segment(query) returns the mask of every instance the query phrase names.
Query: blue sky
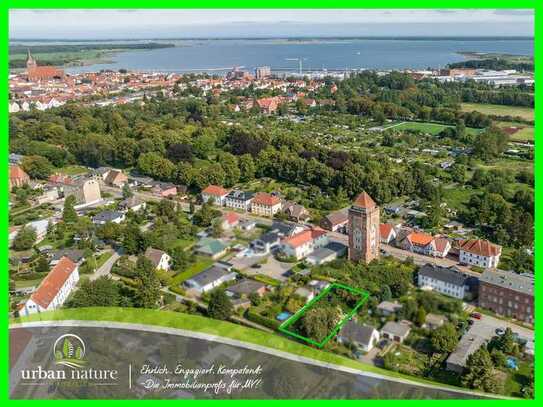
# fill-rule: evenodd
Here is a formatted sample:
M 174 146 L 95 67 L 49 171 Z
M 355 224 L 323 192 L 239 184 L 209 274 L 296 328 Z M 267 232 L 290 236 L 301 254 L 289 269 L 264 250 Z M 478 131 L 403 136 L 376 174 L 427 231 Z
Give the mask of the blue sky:
M 221 10 L 146 10 L 10 10 L 10 36 L 17 39 L 34 38 L 79 39 L 221 37 L 353 36 L 403 36 L 410 35 L 433 36 L 533 36 L 534 23 L 533 10 L 493 10 L 489 9 L 467 10 L 438 9 L 432 10 L 366 10 L 362 9 L 308 10 L 267 10 L 263 9 Z

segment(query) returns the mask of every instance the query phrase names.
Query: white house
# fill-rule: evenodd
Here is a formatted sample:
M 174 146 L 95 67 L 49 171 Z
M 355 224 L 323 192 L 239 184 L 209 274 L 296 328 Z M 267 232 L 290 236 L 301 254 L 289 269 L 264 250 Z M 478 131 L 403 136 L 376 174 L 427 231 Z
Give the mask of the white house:
M 109 222 L 115 223 L 119 224 L 125 220 L 125 213 L 118 211 L 105 211 L 98 214 L 92 218 L 93 224 L 103 225 Z
M 31 222 L 26 225 L 26 227 L 30 227 L 34 229 L 36 233 L 37 238 L 36 242 L 38 242 L 42 241 L 45 237 L 46 236 L 49 223 L 49 220 L 45 219 L 41 220 L 38 220 Z
M 21 315 L 27 316 L 36 313 L 54 310 L 60 308 L 64 303 L 76 285 L 79 280 L 78 265 L 72 261 L 67 257 L 63 257 L 53 268 L 40 284 L 38 288 L 24 304 L 20 311 Z
M 283 240 L 282 245 L 281 243 L 282 250 L 286 255 L 294 257 L 299 260 L 308 256 L 314 252 L 314 250 L 325 246 L 328 244 L 327 232 L 322 229 L 311 229 L 309 230 L 305 230 Z
M 380 234 L 381 242 L 387 244 L 388 244 L 393 240 L 396 238 L 397 234 L 395 230 L 393 225 L 388 223 L 386 224 L 380 224 Z
M 257 215 L 266 216 L 271 217 L 281 210 L 282 206 L 281 199 L 276 196 L 264 192 L 260 192 L 255 195 L 251 203 L 251 212 Z
M 151 261 L 155 267 L 155 269 L 164 270 L 170 270 L 171 266 L 171 257 L 165 252 L 161 250 L 156 249 L 149 247 L 145 253 L 145 257 Z
M 219 186 L 214 185 L 210 185 L 204 189 L 201 194 L 203 203 L 205 203 L 211 200 L 217 205 L 224 206 L 226 198 L 229 192 L 229 191 Z
M 476 239 L 472 239 L 459 242 L 459 263 L 467 265 L 473 265 L 485 268 L 497 268 L 501 254 L 502 249 L 501 246 L 494 244 L 486 240 Z
M 189 289 L 192 289 L 200 293 L 205 293 L 217 287 L 226 282 L 235 280 L 237 275 L 236 273 L 232 271 L 231 267 L 223 267 L 215 263 L 214 265 L 184 282 L 184 286 Z
M 475 277 L 471 277 L 452 268 L 441 267 L 431 264 L 426 264 L 420 268 L 418 275 L 418 286 L 422 289 L 431 290 L 462 300 L 471 294 L 472 287 L 475 288 Z
M 380 340 L 380 334 L 373 326 L 361 325 L 354 321 L 351 320 L 345 323 L 338 334 L 337 339 L 339 343 L 353 345 L 359 350 L 365 352 L 371 351 Z
M 141 200 L 134 196 L 128 198 L 121 201 L 118 206 L 119 208 L 120 209 L 125 211 L 132 210 L 133 212 L 137 212 L 146 208 L 146 202 Z
M 254 194 L 250 192 L 246 192 L 238 190 L 233 190 L 228 193 L 225 198 L 225 206 L 228 207 L 244 211 L 249 211 L 251 206 L 251 202 L 254 196 Z

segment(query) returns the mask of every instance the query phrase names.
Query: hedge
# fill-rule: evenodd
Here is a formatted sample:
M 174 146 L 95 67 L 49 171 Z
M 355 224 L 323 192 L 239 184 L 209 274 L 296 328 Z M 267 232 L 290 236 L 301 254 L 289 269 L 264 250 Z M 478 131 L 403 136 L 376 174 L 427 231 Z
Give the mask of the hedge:
M 264 317 L 254 312 L 253 313 L 250 309 L 248 310 L 247 310 L 245 314 L 245 318 L 251 321 L 267 327 L 274 330 L 277 330 L 280 325 L 280 322 L 266 317 Z

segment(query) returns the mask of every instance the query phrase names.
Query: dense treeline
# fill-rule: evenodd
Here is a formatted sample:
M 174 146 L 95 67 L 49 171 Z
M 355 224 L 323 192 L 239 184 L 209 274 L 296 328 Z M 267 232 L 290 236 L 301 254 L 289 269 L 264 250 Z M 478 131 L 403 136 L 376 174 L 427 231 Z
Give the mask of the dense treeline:
M 469 68 L 478 69 L 501 70 L 507 70 L 514 69 L 520 71 L 525 71 L 534 72 L 534 64 L 529 62 L 516 62 L 510 61 L 506 59 L 491 58 L 485 59 L 480 59 L 463 61 L 449 64 L 448 65 L 449 68 Z

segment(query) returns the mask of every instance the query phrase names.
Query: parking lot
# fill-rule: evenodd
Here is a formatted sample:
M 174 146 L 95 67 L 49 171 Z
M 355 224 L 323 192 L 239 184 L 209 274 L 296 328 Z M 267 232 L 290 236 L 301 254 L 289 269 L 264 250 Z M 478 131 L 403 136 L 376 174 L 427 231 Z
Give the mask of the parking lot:
M 525 340 L 529 343 L 533 344 L 534 336 L 534 331 L 503 320 L 482 314 L 480 319 L 473 319 L 473 324 L 470 330 L 471 333 L 489 340 L 496 335 L 496 330 L 499 329 L 511 328 L 513 332 L 518 334 L 520 338 Z

